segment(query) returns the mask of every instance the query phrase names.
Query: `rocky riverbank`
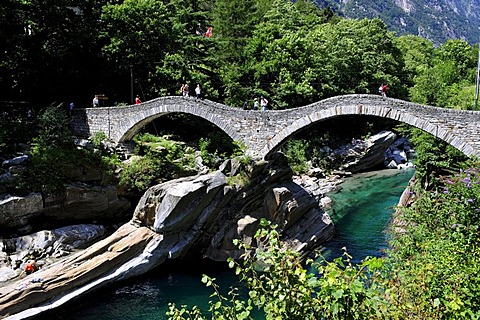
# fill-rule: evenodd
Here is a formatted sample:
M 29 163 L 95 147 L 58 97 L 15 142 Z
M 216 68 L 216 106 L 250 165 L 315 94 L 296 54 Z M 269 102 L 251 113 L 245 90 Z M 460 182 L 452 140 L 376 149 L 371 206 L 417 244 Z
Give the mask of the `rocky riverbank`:
M 232 239 L 239 238 L 255 247 L 254 234 L 262 217 L 276 222 L 284 232 L 285 240 L 299 251 L 307 251 L 332 237 L 334 230 L 332 222 L 313 195 L 292 181 L 292 172 L 283 154 L 277 154 L 267 161 L 244 163 L 237 159 L 227 161 L 219 170 L 209 174 L 173 180 L 150 188 L 142 198 L 136 208 L 131 221 L 121 227 L 110 236 L 60 262 L 55 263 L 37 272 L 12 282 L 0 289 L 0 316 L 29 317 L 57 306 L 84 293 L 112 282 L 141 274 L 161 264 L 167 259 L 178 259 L 196 256 L 221 261 L 230 256 L 238 256 L 239 252 L 232 244 Z
M 238 257 L 240 253 L 231 241 L 237 238 L 255 247 L 256 241 L 253 236 L 262 217 L 274 221 L 281 228 L 285 241 L 298 251 L 306 253 L 332 237 L 334 231 L 333 224 L 323 208 L 328 206 L 330 201 L 325 194 L 335 189 L 342 180 L 341 175 L 325 176 L 319 169 L 312 170 L 306 175 L 294 177 L 283 154 L 276 154 L 268 161 L 246 163 L 238 159 L 226 161 L 218 171 L 208 174 L 174 180 L 150 188 L 141 199 L 134 212 L 132 220 L 104 239 L 58 262 L 51 259 L 76 250 L 105 236 L 103 228 L 83 226 L 78 228 L 93 228 L 98 231 L 83 242 L 70 235 L 72 230 L 57 230 L 3 240 L 1 274 L 11 282 L 0 289 L 0 317 L 16 314 L 15 319 L 25 318 L 58 306 L 82 294 L 112 282 L 141 274 L 163 263 L 166 259 L 201 258 L 224 261 L 229 257 Z M 21 273 L 22 265 L 30 258 L 35 258 L 44 264 L 44 269 L 26 277 Z M 360 157 L 368 154 L 372 144 L 367 141 L 361 149 L 354 152 Z M 384 152 L 388 145 L 374 150 Z M 3 210 L 7 210 L 10 202 L 6 202 Z M 4 218 L 8 220 L 9 214 L 3 214 Z M 374 137 L 373 141 L 385 141 Z M 356 143 L 353 148 L 361 148 Z

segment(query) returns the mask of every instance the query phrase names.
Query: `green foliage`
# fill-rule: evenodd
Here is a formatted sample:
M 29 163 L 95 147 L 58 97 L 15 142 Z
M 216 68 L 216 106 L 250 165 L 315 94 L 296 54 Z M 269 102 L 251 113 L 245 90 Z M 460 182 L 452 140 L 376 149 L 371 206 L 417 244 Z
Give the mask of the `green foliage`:
M 237 289 L 232 289 L 227 298 L 221 295 L 213 280 L 205 275 L 202 280 L 207 286 L 212 286 L 215 292 L 212 296 L 216 301 L 210 301 L 210 311 L 213 319 L 253 319 L 251 312 L 254 307 L 262 311 L 267 319 L 319 319 L 323 318 L 334 319 L 383 319 L 388 313 L 388 301 L 378 279 L 381 275 L 379 271 L 383 264 L 382 260 L 377 258 L 368 259 L 359 266 L 352 265 L 348 254 L 331 262 L 324 261 L 316 262 L 309 260 L 310 272 L 305 269 L 298 253 L 281 242 L 279 233 L 268 222 L 262 220 L 263 229 L 259 230 L 255 236 L 260 245 L 256 250 L 239 241 L 235 243 L 245 252 L 240 263 L 229 259 L 229 266 L 234 269 L 248 290 L 248 297 L 239 297 Z M 169 313 L 170 319 L 186 319 L 183 315 L 188 315 L 195 319 L 205 319 L 197 307 L 188 312 L 184 305 L 180 311 L 171 303 Z
M 236 175 L 226 177 L 226 182 L 229 186 L 233 187 L 246 188 L 250 186 L 251 184 L 251 178 L 246 172 L 242 171 Z
M 66 181 L 65 170 L 67 165 L 71 162 L 74 148 L 72 134 L 70 130 L 68 117 L 64 111 L 58 108 L 52 107 L 48 107 L 38 118 L 40 130 L 37 137 L 33 139 L 30 152 L 31 164 L 28 169 L 26 176 L 24 176 L 34 190 L 44 190 L 52 192 L 62 190 Z
M 104 141 L 108 138 L 106 134 L 102 131 L 97 131 L 99 132 L 95 132 L 91 138 L 91 140 L 93 143 L 95 147 L 98 147 L 102 144 L 100 143 Z
M 304 140 L 289 140 L 284 148 L 287 159 L 289 164 L 295 174 L 305 173 L 309 169 L 309 165 L 307 162 L 308 157 L 307 152 L 310 146 L 308 141 Z
M 31 121 L 29 121 L 23 117 L 15 116 L 8 116 L 1 114 L 0 117 L 0 157 L 15 153 L 17 145 L 21 143 L 27 144 L 33 135 L 35 128 L 35 124 Z
M 69 180 L 69 172 L 73 168 L 85 168 L 86 171 L 95 170 L 101 172 L 99 176 L 99 183 L 112 183 L 114 174 L 114 165 L 119 163 L 117 159 L 105 157 L 100 154 L 95 154 L 89 150 L 76 148 L 73 142 L 73 136 L 70 129 L 69 120 L 64 110 L 54 107 L 47 108 L 39 115 L 38 120 L 39 131 L 33 139 L 31 145 L 31 149 L 29 155 L 30 160 L 26 167 L 26 170 L 20 173 L 16 178 L 13 185 L 9 186 L 9 192 L 22 195 L 33 191 L 56 192 L 64 190 L 66 184 Z
M 431 66 L 434 49 L 433 43 L 430 41 L 421 37 L 412 35 L 406 35 L 394 39 L 395 46 L 399 48 L 405 64 L 403 70 L 406 73 L 404 78 L 408 87 L 414 86 L 414 77 L 424 72 L 424 70 L 428 70 Z
M 2 93 L 6 95 L 4 100 L 21 101 L 28 101 L 32 103 L 50 104 L 55 101 L 61 101 L 78 97 L 78 92 L 91 91 L 91 81 L 98 81 L 98 77 L 94 78 L 95 70 L 98 66 L 98 49 L 96 45 L 96 38 L 98 34 L 98 20 L 102 5 L 100 1 L 88 0 L 77 3 L 73 7 L 71 0 L 61 0 L 46 3 L 30 0 L 7 0 L 0 3 L 0 27 L 2 31 L 0 43 L 4 44 L 0 59 L 1 63 L 2 75 L 0 82 Z
M 442 178 L 436 189 L 429 191 L 418 191 L 418 198 L 413 207 L 402 210 L 401 217 L 407 229 L 403 234 L 395 234 L 392 243 L 394 250 L 389 254 L 395 268 L 391 276 L 391 284 L 394 288 L 395 304 L 406 307 L 405 314 L 414 314 L 421 319 L 454 319 L 461 318 L 478 319 L 480 315 L 480 281 L 478 276 L 480 269 L 478 262 L 480 258 L 480 235 L 479 231 L 480 219 L 480 173 L 478 162 L 474 168 L 470 168 L 452 176 Z
M 280 240 L 280 234 L 263 219 L 261 223 L 264 229 L 259 230 L 255 236 L 257 248 L 251 247 L 237 240 L 235 242 L 244 252 L 242 261 L 229 260 L 229 266 L 234 269 L 248 290 L 247 296 L 239 296 L 236 290 L 232 290 L 227 298 L 221 295 L 213 280 L 205 275 L 202 280 L 206 285 L 214 287 L 210 310 L 214 319 L 253 319 L 252 310 L 256 308 L 262 311 L 266 319 L 406 319 L 412 317 L 422 319 L 478 319 L 480 315 L 480 266 L 478 262 L 480 258 L 480 168 L 478 163 L 473 167 L 454 175 L 442 178 L 431 191 L 417 190 L 417 200 L 412 207 L 402 208 L 397 218 L 402 221 L 402 232 L 392 230 L 387 258 L 368 258 L 357 265 L 352 265 L 350 256 L 345 252 L 343 256 L 332 261 L 307 261 L 308 271 L 302 264 L 298 253 L 293 251 Z M 169 315 L 171 319 L 206 319 L 198 307 L 190 311 L 184 305 L 179 311 L 174 305 L 170 305 Z
M 137 135 L 133 138 L 136 143 L 135 151 L 137 155 L 133 157 L 127 162 L 122 164 L 122 169 L 119 176 L 119 185 L 128 191 L 140 194 L 156 183 L 158 183 L 172 179 L 197 173 L 195 165 L 195 150 L 183 143 L 166 139 L 146 133 Z
M 91 96 L 81 92 L 94 92 L 108 84 L 108 104 L 121 105 L 130 99 L 130 80 L 134 79 L 133 90 L 147 100 L 162 95 L 177 94 L 181 83 L 186 82 L 193 88 L 199 82 L 206 97 L 237 106 L 256 95 L 265 95 L 274 109 L 298 107 L 329 96 L 350 93 L 373 93 L 381 82 L 389 83 L 393 97 L 407 98 L 410 87 L 410 95 L 415 101 L 443 106 L 462 108 L 471 106 L 467 95 L 456 94 L 473 85 L 476 51 L 464 41 L 452 40 L 433 50 L 432 42 L 411 36 L 404 36 L 398 42 L 385 23 L 378 19 L 346 19 L 335 16 L 329 6 L 321 10 L 311 1 L 256 0 L 240 1 L 173 0 L 117 1 L 85 0 L 72 6 L 71 0 L 62 0 L 46 3 L 29 0 L 5 0 L 0 6 L 1 43 L 6 47 L 0 54 L 0 86 L 7 97 L 3 100 L 17 100 L 46 103 L 75 100 L 76 106 L 90 105 Z M 384 13 L 387 18 L 399 13 L 383 3 L 375 2 L 367 6 Z M 210 39 L 203 35 L 209 26 L 213 26 L 213 35 Z M 319 5 L 329 3 L 335 8 L 331 1 L 321 1 Z
M 419 103 L 433 105 L 441 107 L 471 109 L 473 106 L 473 90 L 470 97 L 460 93 L 470 88 L 475 78 L 474 74 L 476 67 L 476 50 L 463 40 L 450 40 L 441 46 L 433 50 L 433 54 L 428 61 L 417 67 L 415 75 L 413 79 L 414 85 L 410 88 L 410 93 L 412 100 Z M 406 54 L 414 50 L 410 49 Z M 409 41 L 410 45 L 415 42 Z
M 419 129 L 407 127 L 403 125 L 397 127 L 397 131 L 403 135 L 409 137 L 410 141 L 414 147 L 416 154 L 414 161 L 416 169 L 415 175 L 422 183 L 425 188 L 430 188 L 434 184 L 436 176 L 448 173 L 446 170 L 451 170 L 465 164 L 469 159 L 457 149 L 443 141 Z
M 126 163 L 122 164 L 122 169 L 119 176 L 121 186 L 130 192 L 140 193 L 144 191 L 153 184 L 188 175 L 196 174 L 198 169 L 196 164 L 197 150 L 202 160 L 204 165 L 210 168 L 215 168 L 229 155 L 223 154 L 219 155 L 216 148 L 211 147 L 213 143 L 219 143 L 214 136 L 212 140 L 208 138 L 200 138 L 197 145 L 193 144 L 191 145 L 181 142 L 172 140 L 167 136 L 159 137 L 146 132 L 135 136 L 133 140 L 136 144 L 135 149 L 136 156 Z M 242 178 L 232 184 L 238 183 L 242 184 L 247 183 L 248 179 Z M 244 147 L 238 146 L 234 152 L 241 154 Z M 249 157 L 243 156 L 244 162 L 248 162 Z
M 244 73 L 239 81 L 249 80 L 251 85 L 250 92 L 268 96 L 272 102 L 272 108 L 279 109 L 296 107 L 316 101 L 321 97 L 327 97 L 339 94 L 376 92 L 377 85 L 383 82 L 391 85 L 393 93 L 403 94 L 403 80 L 399 77 L 403 59 L 399 59 L 399 52 L 393 44 L 393 35 L 381 20 L 340 20 L 334 23 L 322 23 L 322 19 L 318 16 L 313 24 L 311 16 L 307 19 L 292 3 L 277 0 L 266 16 L 266 20 L 258 25 L 245 49 L 245 55 L 252 58 L 247 62 Z

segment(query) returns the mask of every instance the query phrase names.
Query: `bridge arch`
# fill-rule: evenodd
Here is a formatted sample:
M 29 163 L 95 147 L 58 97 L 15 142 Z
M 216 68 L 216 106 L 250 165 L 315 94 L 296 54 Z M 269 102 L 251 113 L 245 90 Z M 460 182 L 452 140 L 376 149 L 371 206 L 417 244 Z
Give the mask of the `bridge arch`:
M 182 113 L 192 115 L 211 123 L 227 134 L 233 140 L 242 141 L 242 137 L 240 137 L 231 122 L 234 122 L 235 116 L 232 120 L 231 114 L 232 108 L 207 100 L 202 100 L 193 98 L 175 97 L 160 97 L 138 105 L 110 107 L 78 109 L 74 110 L 73 116 L 71 122 L 74 131 L 77 135 L 87 137 L 97 132 L 103 132 L 111 139 L 117 142 L 125 142 L 131 140 L 135 134 L 139 132 L 145 125 L 162 116 L 174 113 Z M 231 121 L 225 121 L 226 118 Z
M 126 129 L 118 140 L 120 142 L 128 141 L 146 125 L 156 119 L 168 114 L 177 113 L 189 114 L 200 118 L 213 124 L 223 131 L 233 140 L 237 140 L 241 139 L 237 134 L 223 119 L 222 114 L 232 112 L 230 107 L 207 100 L 201 100 L 192 98 L 176 97 L 164 97 L 152 100 L 137 106 L 139 112 L 131 113 L 129 118 L 129 122 L 125 125 Z
M 455 147 L 467 156 L 480 156 L 479 142 L 480 134 L 480 112 L 476 111 L 446 109 L 417 104 L 391 98 L 385 99 L 379 96 L 365 95 L 352 95 L 348 96 L 340 96 L 320 101 L 297 109 L 303 109 L 303 115 L 292 122 L 289 126 L 285 127 L 266 144 L 259 153 L 266 156 L 275 151 L 293 135 L 313 125 L 327 120 L 344 116 L 359 115 L 390 119 L 416 127 L 425 131 Z

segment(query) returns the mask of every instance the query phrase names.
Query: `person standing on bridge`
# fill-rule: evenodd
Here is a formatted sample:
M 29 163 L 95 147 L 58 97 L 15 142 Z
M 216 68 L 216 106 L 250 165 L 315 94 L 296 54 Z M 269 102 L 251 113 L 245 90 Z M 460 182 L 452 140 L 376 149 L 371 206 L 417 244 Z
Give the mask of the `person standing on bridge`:
M 267 99 L 262 96 L 261 95 L 260 103 L 261 107 L 261 111 L 265 111 L 267 109 L 268 101 Z
M 259 104 L 257 96 L 256 98 L 255 96 L 253 106 L 253 110 L 258 110 L 259 108 Z
M 141 101 L 138 95 L 137 95 L 135 99 L 135 104 L 137 105 L 141 103 Z
M 181 94 L 185 97 L 188 97 L 189 95 L 189 88 L 187 84 L 185 82 L 182 86 L 180 92 L 181 90 Z
M 98 107 L 99 105 L 99 100 L 96 94 L 93 99 L 93 107 Z
M 197 83 L 197 85 L 195 89 L 196 98 L 198 99 L 202 99 L 201 94 L 201 89 L 200 84 Z

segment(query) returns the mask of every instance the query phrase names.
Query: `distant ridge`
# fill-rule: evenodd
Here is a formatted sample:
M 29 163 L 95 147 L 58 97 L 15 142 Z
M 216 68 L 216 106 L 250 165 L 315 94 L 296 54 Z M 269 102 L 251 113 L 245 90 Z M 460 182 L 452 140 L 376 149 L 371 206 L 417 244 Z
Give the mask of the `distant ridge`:
M 317 5 L 321 8 L 328 6 L 339 15 L 351 18 L 377 18 L 383 19 L 391 31 L 396 31 L 398 35 L 413 34 L 430 40 L 437 45 L 444 43 L 447 39 L 462 39 L 472 44 L 478 43 L 480 36 L 480 0 L 383 0 L 379 1 L 365 0 L 316 0 Z

